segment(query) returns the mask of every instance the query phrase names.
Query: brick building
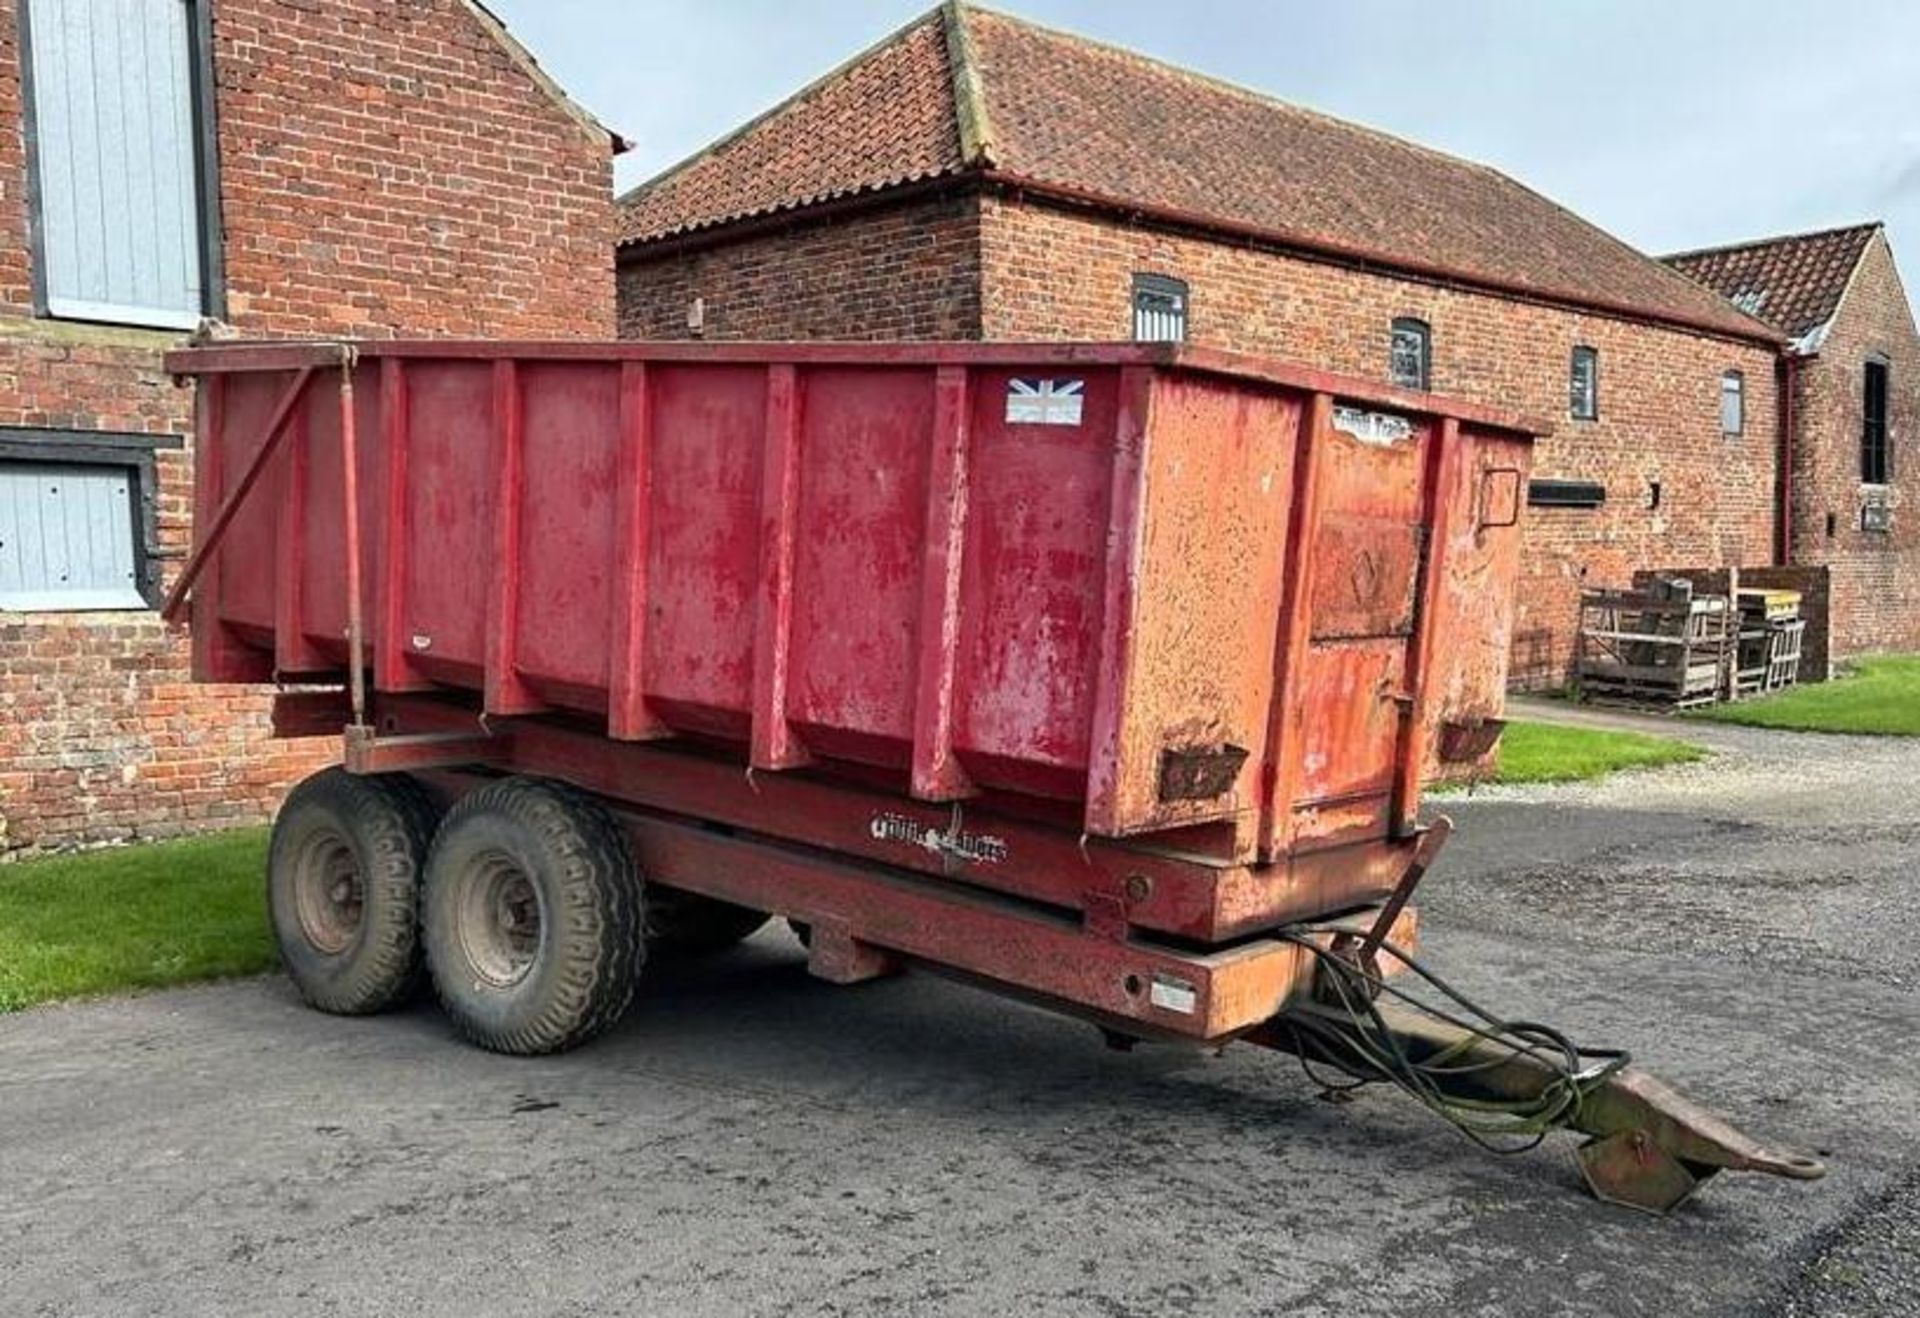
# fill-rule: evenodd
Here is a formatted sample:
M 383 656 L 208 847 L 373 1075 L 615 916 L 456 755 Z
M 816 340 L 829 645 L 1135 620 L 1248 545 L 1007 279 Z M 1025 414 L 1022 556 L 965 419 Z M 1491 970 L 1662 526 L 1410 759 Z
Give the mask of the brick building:
M 151 607 L 187 546 L 191 395 L 163 375 L 159 359 L 205 316 L 227 320 L 245 337 L 419 334 L 604 337 L 613 330 L 611 158 L 621 144 L 564 96 L 484 8 L 466 0 L 0 0 L 0 231 L 0 428 L 0 856 L 89 841 L 164 834 L 263 817 L 285 780 L 329 748 L 264 742 L 265 694 L 189 686 L 184 639 L 168 634 Z
M 1668 263 L 1728 297 L 1790 337 L 1789 366 L 1793 377 L 1789 510 L 1783 531 L 1795 564 L 1825 565 L 1830 572 L 1832 643 L 1835 654 L 1920 649 L 1920 465 L 1903 443 L 1920 432 L 1920 337 L 1882 225 L 1865 224 L 1834 230 L 1768 239 L 1670 256 Z
M 731 135 L 623 197 L 619 265 L 621 332 L 632 337 L 1109 339 L 1177 336 L 1405 382 L 1555 420 L 1559 430 L 1540 447 L 1515 656 L 1520 681 L 1555 681 L 1566 669 L 1580 584 L 1625 583 L 1640 567 L 1771 563 L 1779 470 L 1777 370 L 1782 333 L 1496 171 L 1119 50 L 955 3 L 929 13 Z

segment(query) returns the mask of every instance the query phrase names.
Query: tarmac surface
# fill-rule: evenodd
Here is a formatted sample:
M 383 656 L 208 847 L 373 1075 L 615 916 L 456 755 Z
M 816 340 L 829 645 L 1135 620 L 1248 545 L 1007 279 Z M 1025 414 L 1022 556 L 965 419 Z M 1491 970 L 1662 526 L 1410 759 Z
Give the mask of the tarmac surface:
M 836 989 L 811 980 L 783 928 L 708 962 L 653 967 L 636 1009 L 608 1039 L 570 1056 L 517 1061 L 463 1047 L 430 1007 L 368 1021 L 308 1013 L 278 977 L 0 1016 L 0 1314 L 725 1314 L 1876 1315 L 1920 1312 L 1920 943 L 1920 744 L 1686 726 L 1720 753 L 1711 762 L 1556 789 L 1496 789 L 1438 802 L 1460 829 L 1423 892 L 1423 943 L 1432 964 L 1491 1005 L 1615 1045 L 1755 1133 L 1826 1157 L 1830 1176 L 1810 1185 L 1728 1174 L 1667 1220 L 1600 1205 L 1581 1191 L 1566 1135 L 1520 1158 L 1489 1157 L 1388 1088 L 1329 1103 L 1289 1060 L 1244 1047 L 1214 1058 L 1165 1049 L 1107 1052 L 1091 1029 L 927 976 Z

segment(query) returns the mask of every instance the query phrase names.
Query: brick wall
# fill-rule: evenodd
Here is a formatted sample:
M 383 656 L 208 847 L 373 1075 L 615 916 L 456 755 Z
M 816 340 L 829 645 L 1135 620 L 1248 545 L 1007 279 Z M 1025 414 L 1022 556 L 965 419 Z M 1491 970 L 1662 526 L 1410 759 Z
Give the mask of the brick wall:
M 1130 286 L 1136 271 L 1177 276 L 1191 285 L 1189 337 L 1197 343 L 1274 355 L 1362 376 L 1385 376 L 1390 321 L 1397 316 L 1420 316 L 1433 328 L 1433 388 L 1517 411 L 1558 427 L 1538 453 L 1537 475 L 1602 481 L 1609 497 L 1601 510 L 1530 509 L 1513 676 L 1522 685 L 1553 685 L 1565 680 L 1581 585 L 1628 585 L 1635 570 L 1677 561 L 1716 565 L 1770 562 L 1777 465 L 1778 408 L 1774 353 L 1760 346 L 1516 302 L 1113 222 L 1091 214 L 988 195 L 864 209 L 829 223 L 792 221 L 739 239 L 717 234 L 701 248 L 627 254 L 620 271 L 620 328 L 624 337 L 686 338 L 688 302 L 703 297 L 707 337 L 838 338 L 1125 339 L 1131 335 Z M 1567 419 L 1569 355 L 1576 342 L 1600 351 L 1600 416 L 1593 422 Z M 1746 382 L 1746 428 L 1735 440 L 1721 436 L 1718 406 L 1721 375 L 1739 369 Z
M 1402 315 L 1424 319 L 1432 331 L 1432 384 L 1435 391 L 1504 407 L 1557 427 L 1537 453 L 1536 475 L 1598 481 L 1608 489 L 1600 510 L 1530 509 L 1515 632 L 1514 681 L 1522 685 L 1556 685 L 1566 676 L 1581 586 L 1628 585 L 1636 569 L 1678 561 L 1714 565 L 1770 562 L 1778 430 L 1774 354 L 1767 348 L 1314 263 L 1253 249 L 1116 224 L 1087 214 L 988 198 L 982 212 L 983 331 L 987 338 L 1125 338 L 1130 334 L 1129 285 L 1135 271 L 1174 275 L 1190 284 L 1189 338 L 1197 343 L 1274 355 L 1361 376 L 1385 377 L 1390 321 Z M 1568 359 L 1576 343 L 1599 350 L 1599 419 L 1568 419 Z M 1718 405 L 1721 375 L 1740 370 L 1746 382 L 1746 432 L 1735 440 L 1721 436 Z
M 1920 340 L 1884 232 L 1870 243 L 1818 355 L 1801 363 L 1793 476 L 1794 560 L 1831 568 L 1834 657 L 1880 651 L 1920 651 Z M 1865 362 L 1875 352 L 1890 361 L 1889 423 L 1893 482 L 1886 488 L 1863 486 L 1860 461 Z M 1869 500 L 1885 502 L 1893 508 L 1893 529 L 1889 535 L 1862 530 L 1862 508 Z
M 249 337 L 414 334 L 604 337 L 613 327 L 611 149 L 534 79 L 461 0 L 216 0 L 213 14 L 221 202 L 229 318 Z M 191 685 L 185 643 L 146 612 L 0 615 L 0 858 L 81 843 L 154 836 L 264 818 L 286 782 L 332 752 L 330 745 L 266 740 L 266 692 Z M 191 431 L 191 396 L 164 376 L 159 356 L 179 335 L 47 321 L 32 316 L 16 0 L 0 0 L 0 386 L 0 425 L 184 437 Z M 179 446 L 156 454 L 155 534 L 170 578 L 189 538 L 190 453 Z
M 649 339 L 689 338 L 688 307 L 696 297 L 703 301 L 704 337 L 711 339 L 972 339 L 980 337 L 979 201 L 971 196 L 925 198 L 905 205 L 850 211 L 827 223 L 816 220 L 784 224 L 713 246 L 686 246 L 622 262 L 619 275 L 619 326 L 622 337 Z

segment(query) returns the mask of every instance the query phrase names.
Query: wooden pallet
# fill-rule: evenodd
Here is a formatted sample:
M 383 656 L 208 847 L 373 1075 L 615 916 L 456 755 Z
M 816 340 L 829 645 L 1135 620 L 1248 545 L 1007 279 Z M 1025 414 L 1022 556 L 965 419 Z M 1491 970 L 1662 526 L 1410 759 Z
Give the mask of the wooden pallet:
M 1797 684 L 1806 622 L 1798 617 L 1769 624 L 1770 647 L 1765 690 L 1772 692 Z
M 1799 616 L 1799 592 L 1743 590 L 1738 595 L 1740 618 L 1735 661 L 1731 672 L 1728 699 L 1744 699 L 1763 695 L 1797 684 L 1806 621 Z
M 1575 675 L 1582 700 L 1667 710 L 1713 704 L 1719 699 L 1734 658 L 1738 635 L 1735 613 L 1726 597 L 1698 595 L 1683 581 L 1667 581 L 1636 591 L 1589 591 L 1583 593 Z

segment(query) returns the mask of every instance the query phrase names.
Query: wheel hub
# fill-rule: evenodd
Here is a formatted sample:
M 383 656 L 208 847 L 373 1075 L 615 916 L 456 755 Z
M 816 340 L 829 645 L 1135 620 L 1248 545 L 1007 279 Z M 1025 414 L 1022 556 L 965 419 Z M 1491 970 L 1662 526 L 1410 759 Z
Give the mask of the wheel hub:
M 544 920 L 539 895 L 531 880 L 509 857 L 495 854 L 476 864 L 461 905 L 460 940 L 466 958 L 482 981 L 501 987 L 512 986 L 525 977 L 537 958 Z
M 336 956 L 350 949 L 360 931 L 365 915 L 365 883 L 353 851 L 344 838 L 331 834 L 315 837 L 300 862 L 296 884 L 296 913 L 303 935 L 311 946 L 325 955 Z

